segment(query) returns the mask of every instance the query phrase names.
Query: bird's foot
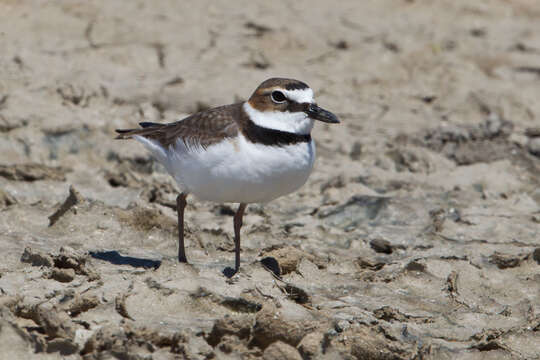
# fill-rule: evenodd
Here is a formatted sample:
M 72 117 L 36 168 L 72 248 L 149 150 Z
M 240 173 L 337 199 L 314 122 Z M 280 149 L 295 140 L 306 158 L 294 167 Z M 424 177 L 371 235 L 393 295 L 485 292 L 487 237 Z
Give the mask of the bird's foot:
M 234 269 L 230 267 L 226 267 L 222 272 L 224 276 L 230 279 L 231 278 L 236 274 L 238 273 L 238 269 Z

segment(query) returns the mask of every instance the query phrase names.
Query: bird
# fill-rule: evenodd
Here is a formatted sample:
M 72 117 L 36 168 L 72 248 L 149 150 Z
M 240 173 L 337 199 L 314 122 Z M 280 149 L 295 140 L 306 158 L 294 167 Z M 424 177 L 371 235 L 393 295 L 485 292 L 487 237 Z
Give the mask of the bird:
M 142 143 L 175 180 L 180 191 L 176 199 L 179 235 L 178 262 L 187 263 L 184 241 L 184 212 L 189 194 L 200 200 L 218 203 L 240 203 L 233 219 L 235 251 L 235 267 L 224 274 L 230 278 L 240 269 L 240 232 L 243 222 L 243 216 L 248 204 L 265 203 L 295 191 L 304 185 L 312 171 L 315 159 L 315 144 L 310 134 L 316 121 L 332 124 L 341 122 L 335 114 L 318 106 L 314 99 L 314 92 L 305 82 L 287 78 L 271 78 L 262 82 L 255 90 L 247 101 L 221 106 L 198 112 L 176 122 L 167 123 L 141 122 L 138 129 L 117 129 L 116 139 L 134 139 Z

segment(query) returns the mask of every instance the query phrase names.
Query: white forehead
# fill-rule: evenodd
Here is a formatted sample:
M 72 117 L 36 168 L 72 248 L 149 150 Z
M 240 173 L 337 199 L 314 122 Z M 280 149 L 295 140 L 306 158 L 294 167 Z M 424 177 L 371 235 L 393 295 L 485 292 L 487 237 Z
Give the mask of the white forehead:
M 313 90 L 310 88 L 306 88 L 304 89 L 287 90 L 283 89 L 281 90 L 285 95 L 287 98 L 295 102 L 300 103 L 312 103 L 314 102 L 313 95 Z

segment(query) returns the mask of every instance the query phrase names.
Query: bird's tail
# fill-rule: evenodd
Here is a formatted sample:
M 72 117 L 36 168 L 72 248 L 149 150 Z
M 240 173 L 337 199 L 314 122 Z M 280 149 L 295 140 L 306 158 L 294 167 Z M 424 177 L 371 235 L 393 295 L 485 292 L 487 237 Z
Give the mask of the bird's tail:
M 152 134 L 163 126 L 162 124 L 149 122 L 142 122 L 138 124 L 142 127 L 139 129 L 117 129 L 115 130 L 118 134 L 115 139 L 129 139 L 136 135 L 144 136 Z

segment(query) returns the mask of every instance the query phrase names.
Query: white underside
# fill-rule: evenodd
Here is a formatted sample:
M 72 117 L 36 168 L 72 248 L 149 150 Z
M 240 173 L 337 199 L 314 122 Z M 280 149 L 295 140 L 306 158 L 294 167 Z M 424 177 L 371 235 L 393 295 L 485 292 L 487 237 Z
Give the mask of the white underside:
M 313 167 L 315 156 L 315 146 L 313 141 L 284 146 L 267 146 L 249 142 L 241 133 L 239 136 L 208 147 L 187 149 L 182 140 L 178 140 L 175 145 L 165 149 L 153 141 L 136 135 L 135 138 L 146 146 L 176 180 L 182 192 L 190 193 L 202 200 L 217 202 L 253 203 L 266 202 L 295 191 L 305 183 Z

